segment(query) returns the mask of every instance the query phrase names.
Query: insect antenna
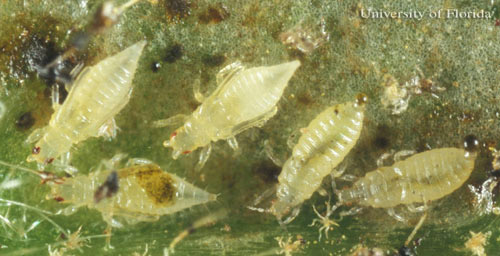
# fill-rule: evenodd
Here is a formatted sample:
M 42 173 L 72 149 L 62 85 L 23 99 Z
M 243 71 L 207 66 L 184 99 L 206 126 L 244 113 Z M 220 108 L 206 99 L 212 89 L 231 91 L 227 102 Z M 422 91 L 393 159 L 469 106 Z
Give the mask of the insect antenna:
M 4 165 L 4 166 L 30 173 L 37 176 L 41 178 L 43 184 L 44 183 L 48 181 L 52 181 L 55 183 L 60 183 L 64 180 L 63 179 L 58 177 L 55 175 L 51 173 L 43 171 L 37 171 L 21 166 L 8 163 L 1 160 L 0 161 L 0 165 Z

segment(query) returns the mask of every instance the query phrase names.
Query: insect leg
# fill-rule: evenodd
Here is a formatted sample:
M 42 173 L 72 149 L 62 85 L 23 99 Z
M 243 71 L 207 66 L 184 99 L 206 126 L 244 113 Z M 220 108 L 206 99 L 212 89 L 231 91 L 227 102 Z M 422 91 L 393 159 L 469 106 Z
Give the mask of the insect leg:
M 140 158 L 132 158 L 127 161 L 126 166 L 127 167 L 138 165 L 154 164 L 154 162 L 148 159 Z
M 106 250 L 113 249 L 115 248 L 111 245 L 112 227 L 113 220 L 112 218 L 113 214 L 111 209 L 110 211 L 105 213 L 103 211 L 102 213 L 104 221 L 107 223 L 107 226 L 105 230 L 104 229 L 104 233 L 106 236 L 106 244 L 104 248 Z
M 260 195 L 255 199 L 252 205 L 255 206 L 259 204 L 265 199 L 270 197 L 274 194 L 276 190 L 276 186 L 274 186 L 266 190 Z
M 387 211 L 388 214 L 392 217 L 398 221 L 406 223 L 408 221 L 405 218 L 395 212 L 394 208 L 388 208 Z
M 333 181 L 334 177 L 335 178 L 341 177 L 344 172 L 345 172 L 347 165 L 343 164 L 338 168 L 336 168 L 331 171 L 330 175 Z M 345 174 L 344 176 L 346 176 Z
M 69 92 L 73 86 L 74 84 L 75 79 L 76 79 L 82 70 L 84 66 L 84 64 L 83 63 L 79 63 L 71 70 L 69 74 L 71 78 L 71 81 L 66 83 L 64 83 L 66 91 Z
M 127 154 L 121 153 L 117 153 L 119 154 L 115 154 L 111 159 L 103 160 L 101 162 L 97 168 L 96 172 L 108 169 L 109 170 L 116 169 L 116 168 L 121 161 L 127 157 Z
M 226 82 L 236 74 L 240 71 L 244 69 L 244 66 L 238 61 L 235 62 L 230 64 L 226 66 L 222 69 L 219 72 L 216 76 L 216 81 L 220 88 L 221 85 Z
M 266 155 L 273 163 L 279 167 L 282 167 L 284 161 L 278 158 L 275 153 L 269 142 L 269 140 L 265 140 L 264 143 L 264 151 Z
M 427 207 L 424 205 L 416 207 L 414 204 L 408 204 L 407 207 L 409 211 L 413 213 L 422 212 L 427 210 Z
M 203 103 L 205 99 L 205 96 L 201 93 L 200 86 L 200 82 L 197 78 L 194 83 L 193 85 L 193 89 L 195 100 L 199 103 Z
M 425 220 L 427 216 L 427 212 L 425 212 L 423 216 L 422 216 L 417 224 L 409 236 L 407 240 L 406 240 L 404 245 L 407 246 L 413 239 L 413 238 L 417 232 L 421 227 Z
M 301 208 L 301 205 L 297 206 L 298 207 L 293 208 L 289 216 L 283 221 L 279 220 L 279 221 L 281 225 L 285 224 L 289 224 L 291 222 L 297 217 L 300 212 Z
M 163 119 L 155 121 L 152 123 L 152 127 L 154 128 L 158 128 L 170 126 L 175 126 L 180 125 L 184 123 L 188 117 L 187 115 L 182 114 L 179 114 L 175 115 L 166 119 Z
M 25 143 L 30 144 L 34 143 L 41 139 L 41 137 L 45 134 L 46 128 L 47 126 L 43 128 L 36 129 L 29 135 L 25 141 Z
M 377 167 L 381 167 L 384 166 L 384 161 L 388 159 L 393 153 L 392 150 L 391 152 L 382 154 L 377 160 L 376 163 Z
M 394 162 L 398 162 L 402 160 L 403 157 L 406 157 L 412 155 L 416 153 L 416 151 L 412 150 L 402 150 L 395 153 L 394 158 Z
M 59 86 L 58 84 L 54 84 L 52 87 L 51 94 L 51 100 L 52 106 L 55 112 L 57 112 L 58 108 L 60 107 L 59 100 Z
M 227 139 L 228 144 L 234 151 L 238 151 L 239 149 L 238 143 L 235 137 L 233 136 L 232 136 Z
M 350 182 L 352 182 L 358 179 L 359 178 L 353 175 L 347 174 L 340 176 L 339 179 Z
M 348 210 L 349 211 L 344 211 L 340 212 L 340 215 L 341 217 L 355 215 L 359 213 L 364 209 L 360 207 L 354 207 Z M 341 205 L 339 204 L 337 204 L 332 207 L 332 212 Z
M 211 153 L 212 147 L 211 143 L 210 145 L 209 143 L 207 146 L 202 149 L 199 156 L 199 160 L 195 168 L 197 170 L 195 171 L 200 171 L 204 166 L 208 160 L 209 157 Z
M 100 127 L 97 134 L 97 138 L 101 136 L 107 139 L 111 139 L 115 137 L 119 128 L 116 124 L 114 118 L 112 118 L 109 120 Z

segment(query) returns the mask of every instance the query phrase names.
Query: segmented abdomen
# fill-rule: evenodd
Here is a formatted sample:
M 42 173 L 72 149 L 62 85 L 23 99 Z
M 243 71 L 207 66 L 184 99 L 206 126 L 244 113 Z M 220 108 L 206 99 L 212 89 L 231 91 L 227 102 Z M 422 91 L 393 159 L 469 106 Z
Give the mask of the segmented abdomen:
M 208 98 L 203 103 L 200 107 L 199 111 L 195 111 L 196 118 L 209 125 L 215 127 L 220 133 L 218 137 L 225 138 L 236 135 L 231 133 L 234 127 L 247 121 L 255 119 L 273 110 L 281 97 L 290 79 L 295 71 L 300 65 L 300 61 L 294 61 L 268 67 L 259 67 L 247 69 L 238 72 L 233 77 L 223 84 L 219 85 L 221 88 Z
M 111 57 L 107 58 L 95 65 L 84 70 L 74 83 L 74 87 L 70 92 L 67 99 L 56 113 L 50 125 L 60 132 L 67 132 L 69 137 L 71 137 L 74 143 L 92 136 L 96 136 L 99 128 L 107 121 L 114 117 L 128 102 L 132 88 L 132 82 L 142 50 L 146 42 L 142 41 Z
M 359 104 L 355 102 L 349 102 L 330 107 L 317 116 L 304 131 L 297 144 L 293 149 L 293 155 L 285 164 L 279 177 L 280 186 L 286 186 L 294 198 L 296 202 L 300 203 L 309 198 L 319 187 L 324 177 L 330 173 L 345 157 L 355 145 L 360 135 L 363 125 L 364 109 L 364 104 Z
M 439 199 L 451 193 L 460 187 L 468 178 L 474 168 L 474 164 L 476 157 L 476 153 L 470 153 L 463 149 L 453 148 L 441 148 L 420 153 L 412 156 L 389 167 L 381 167 L 374 171 L 368 173 L 354 184 L 352 188 L 341 192 L 339 198 L 344 202 L 356 202 L 362 205 L 378 208 L 387 208 L 396 206 L 400 204 L 421 203 L 434 200 Z
M 110 198 L 105 198 L 95 205 L 94 195 L 99 186 L 103 184 L 111 171 L 92 173 L 88 176 L 78 175 L 72 178 L 68 178 L 61 184 L 52 184 L 52 195 L 66 203 L 71 203 L 75 209 L 82 206 L 86 206 L 90 208 L 96 208 L 101 211 L 108 211 L 113 210 L 115 214 L 133 212 L 148 215 L 161 215 L 173 213 L 195 205 L 202 204 L 216 199 L 216 195 L 207 192 L 197 187 L 174 175 L 164 171 L 158 166 L 154 164 L 145 164 L 120 169 L 117 171 L 118 177 L 118 192 Z M 71 215 L 72 211 L 66 213 Z

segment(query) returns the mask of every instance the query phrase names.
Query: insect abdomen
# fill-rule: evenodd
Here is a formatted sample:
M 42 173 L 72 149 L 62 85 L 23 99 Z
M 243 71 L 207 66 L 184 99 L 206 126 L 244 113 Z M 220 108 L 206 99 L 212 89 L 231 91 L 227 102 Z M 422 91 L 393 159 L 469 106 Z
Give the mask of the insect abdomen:
M 75 143 L 88 137 L 97 135 L 98 130 L 104 123 L 112 118 L 128 103 L 132 87 L 132 82 L 139 58 L 146 41 L 141 41 L 117 54 L 104 60 L 82 72 L 82 73 L 75 82 L 74 86 L 61 108 L 56 114 L 54 121 L 50 123 L 55 127 L 61 127 L 61 130 L 71 131 L 71 136 Z
M 204 111 L 197 117 L 204 123 L 215 127 L 217 135 L 212 139 L 225 139 L 235 135 L 232 129 L 236 126 L 247 121 L 260 117 L 269 112 L 274 108 L 281 97 L 290 79 L 295 71 L 300 65 L 300 61 L 293 61 L 273 66 L 252 68 L 241 71 L 224 84 L 218 85 L 222 87 L 220 91 L 209 97 L 200 107 Z
M 291 158 L 287 160 L 279 177 L 280 187 L 287 188 L 280 191 L 290 191 L 288 195 L 282 194 L 277 196 L 289 197 L 293 197 L 296 204 L 310 198 L 313 193 L 319 188 L 324 177 L 330 173 L 345 157 L 355 145 L 360 135 L 362 128 L 364 113 L 364 104 L 360 103 L 350 102 L 349 103 L 341 104 L 328 108 L 316 117 L 305 130 L 299 141 L 293 150 L 293 154 Z
M 231 86 L 228 86 L 228 90 L 221 95 L 222 101 L 227 101 L 228 106 L 236 107 L 233 111 L 234 117 L 234 121 L 237 123 L 252 119 L 269 111 L 275 106 L 281 97 L 290 79 L 295 71 L 300 65 L 300 61 L 294 61 L 268 67 L 260 67 L 248 69 L 243 71 L 230 81 Z
M 396 163 L 390 167 L 383 167 L 368 173 L 354 184 L 353 188 L 345 191 L 341 192 L 340 198 L 345 202 L 354 201 L 359 201 L 360 204 L 377 208 L 387 208 L 396 206 L 400 204 L 421 203 L 438 199 L 450 194 L 461 186 L 468 178 L 474 168 L 474 162 L 476 157 L 476 153 L 470 153 L 462 149 L 454 148 L 443 148 L 432 150 L 417 154 L 402 161 Z
M 328 154 L 334 159 L 338 158 L 338 164 L 350 150 L 359 137 L 362 126 L 362 122 L 364 115 L 364 107 L 358 106 L 353 102 L 343 104 L 339 104 L 329 108 L 316 117 L 304 131 L 297 144 L 293 149 L 293 155 L 294 159 L 304 161 L 312 157 L 317 154 Z

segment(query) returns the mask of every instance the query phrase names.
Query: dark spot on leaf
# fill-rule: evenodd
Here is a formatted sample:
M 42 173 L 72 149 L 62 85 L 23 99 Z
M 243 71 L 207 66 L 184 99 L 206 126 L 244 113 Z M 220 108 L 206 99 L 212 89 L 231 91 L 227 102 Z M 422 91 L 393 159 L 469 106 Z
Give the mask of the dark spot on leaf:
M 163 5 L 166 10 L 166 16 L 168 21 L 171 22 L 177 23 L 178 22 L 182 19 L 188 17 L 191 13 L 191 9 L 192 5 L 191 1 L 187 0 L 163 0 Z
M 183 49 L 181 45 L 179 44 L 174 44 L 174 45 L 170 47 L 167 51 L 167 54 L 164 59 L 167 63 L 173 63 L 179 59 L 183 56 Z
M 407 246 L 402 246 L 398 251 L 398 255 L 401 256 L 413 256 L 415 255 L 410 248 L 406 247 Z
M 264 160 L 264 161 L 260 163 L 254 168 L 253 167 L 253 172 L 259 179 L 268 184 L 277 183 L 278 179 L 277 179 L 281 171 L 281 168 L 275 165 L 272 161 L 268 160 Z
M 214 55 L 207 55 L 202 58 L 202 62 L 206 65 L 212 67 L 216 67 L 222 65 L 225 61 L 226 59 L 224 55 L 216 54 Z
M 219 23 L 225 19 L 229 17 L 229 13 L 227 9 L 224 5 L 220 4 L 219 5 L 210 7 L 199 15 L 199 19 L 200 23 L 205 24 L 215 24 Z
M 40 78 L 41 78 L 50 86 L 54 85 L 56 82 L 62 85 L 69 83 L 72 79 L 69 74 L 76 64 L 71 62 L 69 59 L 49 67 L 47 65 L 57 58 L 62 52 L 62 51 L 56 49 L 55 45 L 50 41 L 40 39 L 36 36 L 32 36 L 26 49 L 23 54 L 23 59 L 29 71 L 33 71 L 37 72 Z
M 467 135 L 464 139 L 464 149 L 469 152 L 475 152 L 479 147 L 479 142 L 476 136 L 472 135 Z
M 373 139 L 373 144 L 376 148 L 381 149 L 386 149 L 390 147 L 391 143 L 391 136 L 395 136 L 394 135 L 389 127 L 385 125 L 382 125 L 378 126 Z
M 305 106 L 311 106 L 314 102 L 314 101 L 309 91 L 306 91 L 306 92 L 298 94 L 297 97 L 297 102 Z
M 156 73 L 161 67 L 161 63 L 157 62 L 153 62 L 155 63 L 152 63 L 151 67 L 152 71 Z
M 31 112 L 25 112 L 19 117 L 15 124 L 18 129 L 21 130 L 26 130 L 30 128 L 34 125 L 35 121 L 35 120 Z

